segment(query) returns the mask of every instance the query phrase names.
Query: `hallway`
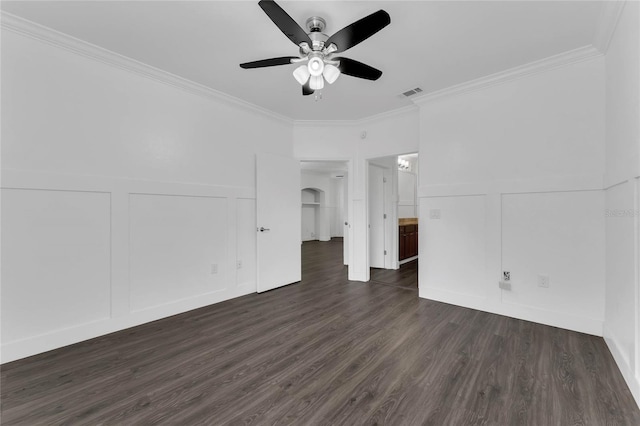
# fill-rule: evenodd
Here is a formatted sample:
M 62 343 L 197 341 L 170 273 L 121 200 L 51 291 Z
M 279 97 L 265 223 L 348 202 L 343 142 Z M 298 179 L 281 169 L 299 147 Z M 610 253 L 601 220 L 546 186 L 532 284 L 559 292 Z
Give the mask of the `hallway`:
M 401 268 L 397 270 L 377 269 L 372 267 L 370 277 L 371 283 L 387 285 L 417 292 L 418 290 L 418 261 L 417 259 L 399 266 Z
M 342 248 L 343 241 L 342 238 L 334 238 L 326 242 L 314 241 L 307 241 L 303 243 L 302 250 L 302 267 L 303 281 L 315 278 L 315 273 L 320 273 L 338 279 L 347 279 L 347 267 L 343 265 Z M 385 269 L 371 268 L 370 284 L 380 284 L 417 292 L 418 290 L 418 261 L 415 260 L 404 264 L 397 270 L 389 270 Z

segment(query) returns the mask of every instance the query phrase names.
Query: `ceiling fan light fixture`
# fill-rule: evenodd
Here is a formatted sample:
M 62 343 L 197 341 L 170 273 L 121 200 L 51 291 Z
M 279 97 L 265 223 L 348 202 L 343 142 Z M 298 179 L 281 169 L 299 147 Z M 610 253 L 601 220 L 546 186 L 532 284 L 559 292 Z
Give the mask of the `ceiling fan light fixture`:
M 323 75 L 327 82 L 327 83 L 332 84 L 336 81 L 340 74 L 340 70 L 335 66 L 330 64 L 326 64 L 324 68 Z
M 323 60 L 319 57 L 315 56 L 310 58 L 308 64 L 307 63 L 308 70 L 311 76 L 317 77 L 322 75 L 323 72 L 325 67 Z
M 318 76 L 313 76 L 313 74 L 310 78 L 310 88 L 315 91 L 315 90 L 319 90 L 323 89 L 324 85 L 324 79 L 322 75 Z
M 284 56 L 242 63 L 239 66 L 244 69 L 260 68 L 284 65 L 297 64 L 298 66 L 293 72 L 294 77 L 302 87 L 302 96 L 309 96 L 317 90 L 323 89 L 325 80 L 330 84 L 334 83 L 341 74 L 374 81 L 381 77 L 382 71 L 352 59 L 341 57 L 333 58 L 333 54 L 346 51 L 366 40 L 391 23 L 390 15 L 385 10 L 379 10 L 358 20 L 343 28 L 329 37 L 323 33 L 326 24 L 323 18 L 314 15 L 306 21 L 309 32 L 301 27 L 275 0 L 259 0 L 258 5 L 278 28 L 299 50 L 299 56 Z M 321 93 L 315 93 L 315 100 L 321 99 Z M 304 66 L 299 64 L 305 62 Z
M 299 82 L 299 84 L 303 85 L 309 80 L 310 74 L 307 65 L 301 65 L 294 70 L 293 73 L 294 78 Z

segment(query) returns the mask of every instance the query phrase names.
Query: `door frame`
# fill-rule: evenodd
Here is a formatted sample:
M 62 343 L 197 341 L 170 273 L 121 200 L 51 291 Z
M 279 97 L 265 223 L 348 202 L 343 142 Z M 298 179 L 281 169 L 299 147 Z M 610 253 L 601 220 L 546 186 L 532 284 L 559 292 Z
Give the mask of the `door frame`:
M 343 262 L 348 268 L 348 274 L 350 278 L 353 272 L 354 246 L 353 222 L 354 218 L 353 211 L 353 186 L 355 181 L 354 178 L 354 159 L 350 157 L 295 157 L 299 162 L 308 161 L 347 162 L 347 176 L 345 188 L 345 196 L 348 201 L 345 206 L 347 210 L 347 228 L 344 233 L 343 239 L 345 247 L 343 258 Z
M 369 178 L 368 174 L 370 162 L 378 159 L 387 158 L 396 158 L 403 155 L 415 154 L 419 155 L 419 151 L 412 151 L 408 152 L 404 152 L 365 158 L 360 159 L 360 163 L 363 170 L 362 174 L 364 189 L 363 193 L 365 210 L 363 217 L 365 218 L 365 228 L 369 222 L 369 213 L 368 209 L 369 197 Z M 391 236 L 390 240 L 391 248 L 390 253 L 392 257 L 391 260 L 390 269 L 400 269 L 399 259 L 398 261 L 399 230 L 399 226 L 391 226 L 390 232 L 386 234 Z M 391 170 L 392 177 L 392 184 L 396 186 L 395 191 L 392 191 L 392 198 L 395 197 L 395 204 L 393 202 L 390 210 L 394 213 L 389 219 L 389 224 L 398 222 L 398 214 L 397 201 L 398 191 L 397 187 L 398 183 L 398 175 L 397 162 Z M 365 242 L 367 253 L 365 258 L 366 264 L 363 273 L 364 282 L 370 281 L 370 265 L 368 232 L 366 232 L 367 238 Z M 418 192 L 419 178 L 417 175 L 416 190 Z M 387 264 L 385 260 L 385 268 Z
M 387 198 L 390 194 L 387 194 L 387 184 L 389 184 L 387 177 L 390 173 L 389 168 L 368 160 L 367 165 L 367 196 L 367 225 L 366 223 L 369 254 L 368 257 L 370 268 L 372 263 L 372 259 L 381 261 L 375 263 L 383 265 L 374 267 L 387 269 L 387 260 L 391 254 L 389 252 L 388 225 L 390 218 L 387 213 L 389 205 Z M 379 199 L 378 198 L 372 207 L 373 195 L 372 180 L 376 182 L 376 177 L 371 174 L 375 172 L 382 182 L 377 182 L 376 185 L 381 185 L 382 192 Z M 380 260 L 380 252 L 373 253 L 371 245 L 375 243 L 374 240 L 382 242 L 382 247 L 377 247 L 385 252 Z M 372 214 L 372 210 L 375 205 L 375 214 L 385 215 L 385 218 L 376 217 Z M 379 226 L 372 226 L 373 223 Z
M 366 169 L 367 173 L 365 194 L 367 198 L 366 202 L 367 212 L 367 230 L 370 220 L 369 201 L 370 193 L 368 172 L 370 167 L 377 167 L 382 169 L 382 176 L 384 177 L 383 188 L 383 211 L 386 216 L 383 227 L 384 243 L 384 249 L 387 253 L 384 257 L 384 269 L 399 269 L 398 254 L 399 234 L 398 225 L 394 226 L 398 221 L 398 208 L 397 204 L 398 192 L 398 172 L 395 160 L 392 164 L 383 165 L 375 162 L 375 160 L 396 158 L 392 155 L 372 158 L 366 160 Z M 367 267 L 369 271 L 371 267 L 371 254 L 369 253 L 367 257 Z M 368 248 L 371 241 L 367 241 Z

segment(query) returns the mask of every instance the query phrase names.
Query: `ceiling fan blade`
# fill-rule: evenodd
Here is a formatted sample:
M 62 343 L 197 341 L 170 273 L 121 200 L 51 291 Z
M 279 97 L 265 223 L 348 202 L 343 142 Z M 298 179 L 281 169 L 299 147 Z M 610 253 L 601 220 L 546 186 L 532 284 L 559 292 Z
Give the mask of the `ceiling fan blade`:
M 388 13 L 382 9 L 353 23 L 342 29 L 333 35 L 325 42 L 325 46 L 329 46 L 332 42 L 337 48 L 336 52 L 342 52 L 358 44 L 376 33 L 385 27 L 390 24 L 390 17 Z
M 240 67 L 246 69 L 266 67 L 274 66 L 291 64 L 291 59 L 300 59 L 297 57 L 288 56 L 284 57 L 273 58 L 244 63 L 240 64 Z
M 343 57 L 332 58 L 340 62 L 338 67 L 341 73 L 347 75 L 360 78 L 371 80 L 377 80 L 382 75 L 382 71 L 360 62 L 355 60 Z
M 258 4 L 274 23 L 294 44 L 298 45 L 303 42 L 307 42 L 310 47 L 312 44 L 311 40 L 303 28 L 299 26 L 293 18 L 289 15 L 273 0 L 261 0 Z
M 302 87 L 302 92 L 303 96 L 305 96 L 310 95 L 314 93 L 314 90 L 310 88 L 310 83 L 308 80 Z

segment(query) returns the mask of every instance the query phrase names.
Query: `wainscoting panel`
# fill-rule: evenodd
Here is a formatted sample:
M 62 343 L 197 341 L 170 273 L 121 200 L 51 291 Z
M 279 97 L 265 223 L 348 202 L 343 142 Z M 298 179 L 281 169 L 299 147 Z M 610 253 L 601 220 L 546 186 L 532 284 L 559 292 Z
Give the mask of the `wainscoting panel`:
M 502 302 L 562 313 L 566 315 L 594 319 L 604 321 L 604 300 L 605 260 L 605 211 L 603 191 L 574 191 L 564 192 L 502 194 L 502 269 L 511 272 L 511 291 L 503 291 Z M 540 287 L 540 276 L 549 278 L 548 287 Z
M 2 336 L 3 344 L 16 342 L 65 329 L 110 318 L 110 194 L 102 192 L 70 191 L 31 189 L 5 189 L 1 190 L 2 206 Z
M 131 310 L 134 312 L 210 293 L 224 291 L 230 281 L 227 255 L 227 198 L 162 195 L 130 194 L 130 296 Z
M 473 195 L 471 196 L 429 197 L 420 200 L 420 237 L 419 246 L 420 266 L 419 287 L 438 292 L 450 292 L 465 298 L 482 299 L 486 298 L 486 289 L 484 285 L 486 248 L 485 195 Z M 439 215 L 436 219 L 433 215 Z
M 607 210 L 606 227 L 607 250 L 606 255 L 607 268 L 606 272 L 607 280 L 605 315 L 606 319 L 605 337 L 625 377 L 630 377 L 634 369 L 636 344 L 635 338 L 636 328 L 636 308 L 638 293 L 636 286 L 636 269 L 637 261 L 634 245 L 637 237 L 635 228 L 636 212 L 634 205 L 635 190 L 634 181 L 625 181 L 606 189 L 606 206 Z M 625 374 L 625 367 L 630 372 Z
M 2 169 L 2 180 L 2 362 L 7 362 L 229 299 L 256 291 L 255 188 L 140 180 L 94 176 L 80 176 Z
M 600 336 L 603 332 L 604 313 L 602 301 L 605 296 L 605 199 L 601 182 L 593 176 L 569 176 L 564 178 L 427 186 L 420 189 L 420 256 L 419 293 L 421 297 Z M 511 272 L 511 289 L 500 289 L 499 284 L 504 270 Z M 538 275 L 549 276 L 549 288 L 538 287 Z
M 248 292 L 257 292 L 256 272 L 256 246 L 257 242 L 256 219 L 256 199 L 237 198 L 237 205 L 237 251 L 237 274 L 236 283 L 239 288 Z

